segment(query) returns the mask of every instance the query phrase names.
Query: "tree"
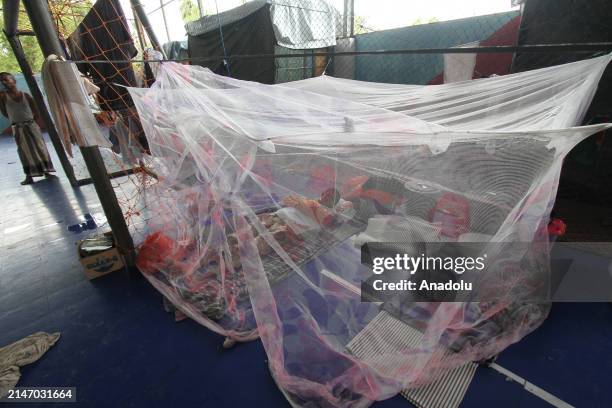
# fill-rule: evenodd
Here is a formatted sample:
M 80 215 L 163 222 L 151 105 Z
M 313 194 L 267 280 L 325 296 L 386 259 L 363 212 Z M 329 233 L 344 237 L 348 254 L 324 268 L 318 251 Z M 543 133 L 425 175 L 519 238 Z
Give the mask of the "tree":
M 426 19 L 418 17 L 412 24 L 409 24 L 412 26 L 424 24 L 428 24 L 432 23 L 439 22 L 439 19 L 435 17 L 426 18 Z
M 200 18 L 198 6 L 194 0 L 181 0 L 180 9 L 181 15 L 184 22 L 187 23 L 196 20 Z
M 53 17 L 61 38 L 65 38 L 74 31 L 93 4 L 91 0 L 55 0 L 49 3 Z M 40 72 L 44 58 L 35 36 L 20 36 L 19 38 L 29 64 L 34 72 Z M 6 37 L 4 34 L 0 34 L 0 66 L 2 71 L 7 71 L 15 73 L 21 71 Z M 27 14 L 24 9 L 23 2 L 20 3 L 18 30 L 31 31 L 31 25 Z M 3 12 L 0 10 L 0 29 L 4 31 L 4 23 Z
M 33 71 L 38 72 L 40 69 L 44 60 L 39 46 L 36 37 L 32 36 L 21 36 L 20 38 L 25 55 Z M 3 32 L 0 36 L 0 66 L 2 71 L 6 71 L 14 73 L 21 72 L 19 65 L 14 55 L 8 40 Z M 22 5 L 20 6 L 18 30 L 31 30 L 29 20 Z M 3 12 L 0 12 L 0 28 L 4 31 L 4 19 Z
M 49 6 L 60 37 L 64 39 L 71 35 L 76 29 L 85 16 L 89 11 L 93 5 L 93 0 L 54 0 L 49 2 Z
M 375 29 L 371 28 L 366 20 L 366 18 L 362 16 L 355 16 L 354 19 L 354 33 L 355 35 L 360 34 L 362 34 L 375 31 Z

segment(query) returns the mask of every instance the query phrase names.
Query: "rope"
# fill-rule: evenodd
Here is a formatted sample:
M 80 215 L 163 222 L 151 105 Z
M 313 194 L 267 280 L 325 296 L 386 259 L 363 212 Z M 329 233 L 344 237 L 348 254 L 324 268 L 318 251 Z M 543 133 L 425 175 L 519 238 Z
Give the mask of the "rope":
M 329 56 L 331 57 L 329 58 L 325 67 L 323 71 L 323 74 L 321 75 L 325 75 L 329 66 L 332 61 L 333 57 Z
M 227 70 L 228 76 L 232 77 L 231 76 L 231 74 L 229 62 L 227 59 L 227 53 L 224 41 L 224 37 L 223 32 L 220 15 L 219 13 L 218 4 L 217 0 L 215 0 L 216 11 L 217 15 L 218 22 L 220 34 L 221 43 L 224 56 L 223 60 L 223 64 L 224 64 Z
M 224 48 L 224 56 L 200 57 L 196 57 L 179 59 L 159 60 L 73 60 L 74 63 L 123 63 L 130 62 L 134 63 L 157 62 L 210 62 L 222 60 L 273 58 L 277 59 L 284 58 L 292 58 L 322 56 L 338 57 L 343 56 L 364 56 L 418 54 L 454 54 L 477 53 L 515 53 L 519 52 L 536 53 L 597 53 L 595 52 L 606 53 L 612 51 L 612 42 L 604 43 L 563 44 L 541 45 L 513 46 L 493 46 L 462 48 L 438 48 L 406 49 L 363 51 L 337 52 L 316 52 L 289 54 L 255 54 L 227 55 Z

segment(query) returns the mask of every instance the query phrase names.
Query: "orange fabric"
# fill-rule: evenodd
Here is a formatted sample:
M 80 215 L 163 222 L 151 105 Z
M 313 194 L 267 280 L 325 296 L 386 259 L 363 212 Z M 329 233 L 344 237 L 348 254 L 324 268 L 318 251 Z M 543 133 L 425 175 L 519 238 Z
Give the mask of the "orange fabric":
M 445 193 L 437 202 L 435 206 L 431 211 L 430 216 L 430 221 L 434 223 L 441 223 L 442 229 L 441 234 L 451 237 L 456 238 L 460 235 L 469 231 L 470 221 L 470 209 L 469 202 L 463 197 L 453 193 Z
M 157 269 L 159 265 L 163 263 L 167 259 L 172 257 L 173 249 L 176 243 L 161 232 L 155 232 L 147 237 L 141 247 L 136 260 L 137 265 L 143 273 L 154 273 Z
M 342 187 L 342 197 L 347 200 L 358 198 L 368 198 L 376 201 L 384 205 L 389 205 L 400 202 L 401 198 L 390 193 L 384 191 L 373 189 L 369 189 L 367 190 L 363 189 L 363 185 L 369 180 L 369 176 L 357 176 L 346 181 Z

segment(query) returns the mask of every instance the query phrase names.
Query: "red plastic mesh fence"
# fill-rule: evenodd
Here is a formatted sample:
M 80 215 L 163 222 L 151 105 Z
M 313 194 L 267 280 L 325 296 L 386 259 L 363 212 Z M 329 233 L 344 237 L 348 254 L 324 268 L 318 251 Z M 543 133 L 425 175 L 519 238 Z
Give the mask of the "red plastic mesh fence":
M 111 149 L 101 149 L 108 173 L 113 176 L 112 183 L 128 224 L 134 233 L 138 233 L 143 220 L 145 190 L 157 181 L 147 167 L 148 147 L 140 120 L 125 86 L 140 87 L 152 83 L 151 71 L 142 62 L 132 63 L 132 59 L 142 60 L 147 44 L 147 38 L 134 20 L 128 20 L 119 0 L 107 0 L 95 3 L 89 0 L 64 0 L 48 2 L 57 29 L 58 35 L 70 60 L 77 61 L 78 71 L 100 89 L 91 98 L 92 110 L 100 126 L 113 145 Z

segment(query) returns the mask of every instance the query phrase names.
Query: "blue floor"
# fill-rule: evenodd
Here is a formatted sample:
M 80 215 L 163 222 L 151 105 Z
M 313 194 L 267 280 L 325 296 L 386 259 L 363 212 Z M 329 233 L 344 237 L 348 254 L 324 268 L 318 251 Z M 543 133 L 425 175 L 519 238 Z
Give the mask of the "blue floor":
M 68 226 L 83 221 L 83 215 L 100 213 L 101 209 L 92 185 L 72 190 L 59 168 L 59 161 L 54 159 L 60 179 L 41 181 L 31 186 L 20 186 L 21 168 L 12 139 L 3 135 L 0 139 L 0 192 L 3 198 L 0 213 L 0 345 L 5 345 L 38 331 L 61 332 L 61 339 L 41 360 L 23 368 L 20 386 L 76 386 L 78 403 L 67 406 L 120 407 L 231 407 L 250 406 L 283 407 L 289 406 L 269 375 L 265 354 L 259 341 L 239 345 L 229 351 L 221 349 L 222 338 L 191 321 L 174 322 L 171 315 L 163 311 L 161 297 L 145 280 L 132 278 L 120 272 L 91 282 L 86 280 L 77 259 L 75 243 L 87 233 L 68 232 Z M 550 318 L 534 333 L 502 353 L 498 363 L 576 407 L 612 407 L 612 307 L 607 304 L 557 304 L 553 308 Z M 491 369 L 480 367 L 463 403 L 462 407 L 544 407 L 548 405 Z M 375 404 L 375 408 L 410 407 L 409 403 L 400 396 Z

